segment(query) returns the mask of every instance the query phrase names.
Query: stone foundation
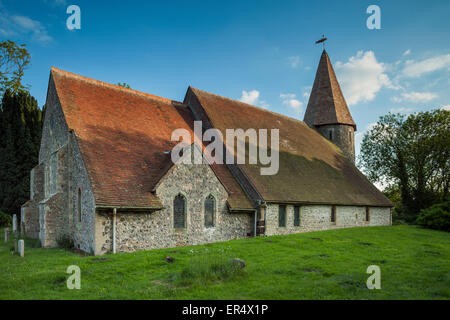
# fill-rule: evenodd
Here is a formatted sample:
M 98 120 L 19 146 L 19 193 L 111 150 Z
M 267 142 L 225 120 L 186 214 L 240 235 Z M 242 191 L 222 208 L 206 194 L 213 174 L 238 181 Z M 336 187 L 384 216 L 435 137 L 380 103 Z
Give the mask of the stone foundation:
M 300 206 L 300 226 L 294 226 L 294 205 L 286 205 L 286 227 L 279 227 L 279 204 L 268 204 L 266 211 L 265 229 L 266 235 L 274 235 L 285 234 L 332 229 L 354 227 L 391 225 L 391 215 L 390 208 L 382 207 L 370 207 L 370 218 L 368 222 L 365 221 L 366 207 L 358 206 L 336 206 L 336 221 L 331 223 L 331 210 L 332 206 L 328 205 L 306 205 Z

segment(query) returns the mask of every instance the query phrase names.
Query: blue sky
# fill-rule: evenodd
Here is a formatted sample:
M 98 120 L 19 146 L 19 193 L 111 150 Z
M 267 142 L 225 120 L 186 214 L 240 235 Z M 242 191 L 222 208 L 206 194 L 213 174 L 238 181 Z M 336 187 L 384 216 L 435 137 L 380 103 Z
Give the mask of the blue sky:
M 382 115 L 390 111 L 408 113 L 439 108 L 450 108 L 450 1 L 363 1 L 194 1 L 94 1 L 36 0 L 31 1 L 0 0 L 0 40 L 8 39 L 26 44 L 32 56 L 31 66 L 25 73 L 24 83 L 31 85 L 31 92 L 42 106 L 45 102 L 50 67 L 55 66 L 65 70 L 111 83 L 126 82 L 134 89 L 181 101 L 189 85 L 235 99 L 240 99 L 302 120 L 322 48 L 314 43 L 324 33 L 328 39 L 326 46 L 353 117 L 358 126 L 357 144 L 366 129 Z M 381 30 L 369 30 L 366 26 L 367 6 L 377 4 L 381 10 Z M 67 30 L 67 6 L 77 4 L 81 10 L 81 30 Z

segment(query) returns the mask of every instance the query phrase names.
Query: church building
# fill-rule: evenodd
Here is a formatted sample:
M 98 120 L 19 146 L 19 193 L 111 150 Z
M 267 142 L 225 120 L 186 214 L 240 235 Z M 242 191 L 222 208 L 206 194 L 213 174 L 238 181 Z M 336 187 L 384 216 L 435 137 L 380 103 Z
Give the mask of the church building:
M 391 225 L 391 203 L 355 166 L 354 134 L 356 126 L 346 103 L 327 53 L 323 50 L 303 122 L 299 120 L 189 86 L 183 102 L 176 101 L 102 82 L 55 68 L 51 69 L 47 94 L 45 117 L 38 164 L 31 172 L 30 200 L 22 206 L 22 219 L 27 237 L 39 238 L 43 247 L 56 247 L 65 239 L 72 240 L 76 248 L 95 255 L 111 252 L 124 252 L 200 244 L 254 236 L 265 236 L 340 228 Z M 194 137 L 194 121 L 202 121 L 203 130 L 215 128 L 225 136 L 226 129 L 279 129 L 279 169 L 275 175 L 261 175 L 262 164 L 245 163 L 223 164 L 204 161 L 200 164 L 173 163 L 170 152 L 178 142 L 170 139 L 175 129 L 184 129 Z

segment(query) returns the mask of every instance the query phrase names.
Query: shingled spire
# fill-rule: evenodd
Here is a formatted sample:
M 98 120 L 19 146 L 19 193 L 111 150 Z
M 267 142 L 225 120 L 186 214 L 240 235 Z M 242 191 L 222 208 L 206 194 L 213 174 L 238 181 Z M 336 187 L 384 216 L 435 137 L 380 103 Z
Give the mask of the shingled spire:
M 315 129 L 328 139 L 334 143 L 354 162 L 354 131 L 356 131 L 356 125 L 351 115 L 341 90 L 327 52 L 323 50 L 317 70 L 315 79 L 304 118 L 304 121 L 311 127 Z

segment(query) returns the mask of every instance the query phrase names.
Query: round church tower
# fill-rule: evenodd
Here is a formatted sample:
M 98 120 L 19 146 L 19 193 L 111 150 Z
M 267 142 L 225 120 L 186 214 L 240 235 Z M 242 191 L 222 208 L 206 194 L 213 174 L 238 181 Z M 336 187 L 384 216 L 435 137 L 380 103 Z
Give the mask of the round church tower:
M 341 90 L 329 57 L 326 51 L 323 50 L 318 67 L 304 118 L 304 122 L 316 130 L 329 140 L 339 147 L 346 156 L 354 163 L 355 159 L 354 133 L 356 130 L 356 125 L 353 120 Z

